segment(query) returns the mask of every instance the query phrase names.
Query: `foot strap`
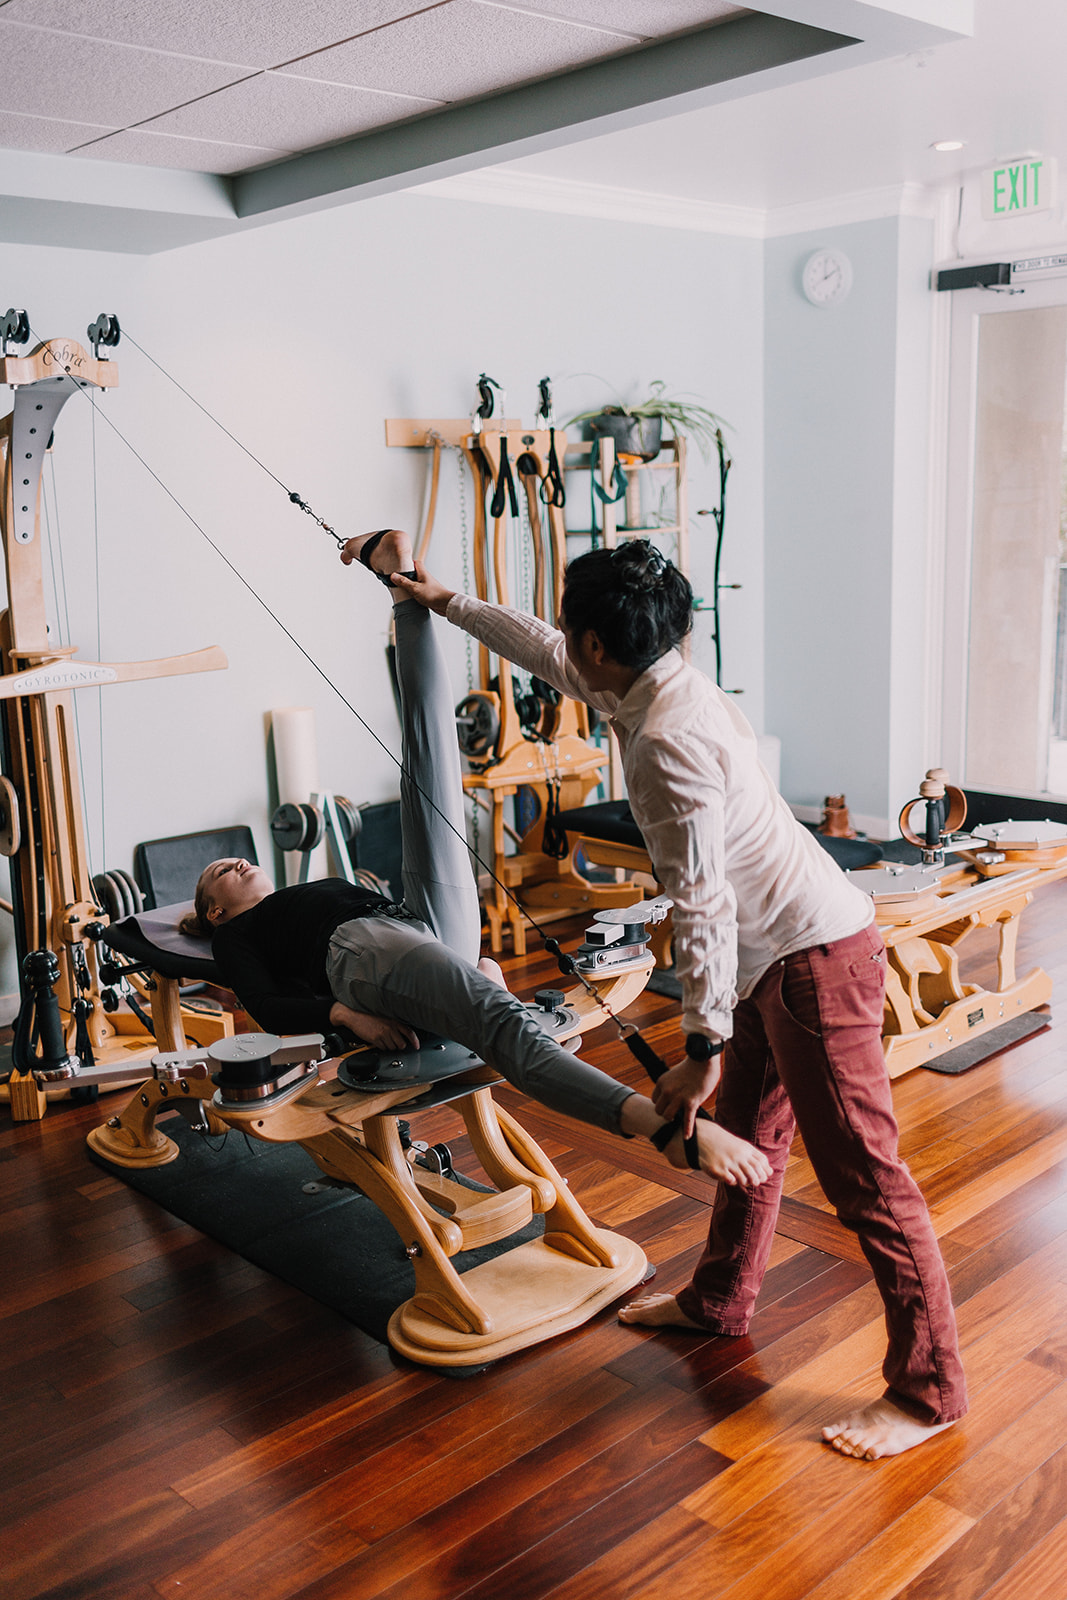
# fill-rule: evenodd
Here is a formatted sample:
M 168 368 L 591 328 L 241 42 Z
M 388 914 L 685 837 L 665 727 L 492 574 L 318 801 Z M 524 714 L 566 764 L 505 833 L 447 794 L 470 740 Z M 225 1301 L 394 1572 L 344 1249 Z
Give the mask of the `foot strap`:
M 391 588 L 395 587 L 392 581 L 393 575 L 378 573 L 371 565 L 371 556 L 382 540 L 392 529 L 384 529 L 371 534 L 360 550 L 358 559 L 384 586 Z M 414 569 L 400 574 L 412 580 L 417 579 L 417 573 Z
M 667 1147 L 682 1127 L 683 1121 L 680 1115 L 649 1136 L 651 1142 L 661 1153 L 665 1152 Z M 695 1171 L 701 1170 L 699 1158 L 699 1144 L 694 1130 L 694 1135 L 687 1136 L 683 1142 L 684 1153 L 688 1167 Z

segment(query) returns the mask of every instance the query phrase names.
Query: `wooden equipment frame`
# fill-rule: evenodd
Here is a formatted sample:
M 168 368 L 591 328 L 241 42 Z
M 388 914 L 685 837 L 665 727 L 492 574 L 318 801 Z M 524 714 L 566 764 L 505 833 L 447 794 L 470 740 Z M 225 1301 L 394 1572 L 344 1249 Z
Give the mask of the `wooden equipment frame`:
M 1046 1004 L 1052 994 L 1052 978 L 1038 966 L 1021 977 L 1016 972 L 1016 951 L 1021 917 L 1039 887 L 1067 876 L 1067 860 L 1057 859 L 1044 866 L 1026 862 L 988 876 L 976 864 L 964 861 L 939 874 L 936 888 L 911 906 L 875 906 L 876 921 L 887 948 L 887 986 L 883 1044 L 890 1077 L 896 1077 L 939 1058 L 966 1041 L 980 1037 L 1013 1018 Z M 958 950 L 971 933 L 982 927 L 998 929 L 997 986 L 991 990 L 962 980 Z
M 416 1292 L 389 1320 L 390 1344 L 409 1359 L 435 1368 L 482 1365 L 580 1325 L 646 1277 L 648 1263 L 640 1247 L 624 1237 L 594 1226 L 544 1152 L 519 1123 L 493 1101 L 489 1085 L 500 1080 L 484 1065 L 446 1081 L 438 1102 L 455 1099 L 477 1160 L 498 1191 L 486 1195 L 414 1166 L 401 1147 L 396 1118 L 415 1114 L 427 1085 L 367 1095 L 332 1078 L 335 1063 L 325 1063 L 270 1099 L 239 1106 L 222 1103 L 204 1066 L 179 1075 L 165 1064 L 137 1090 L 122 1112 L 89 1133 L 89 1146 L 107 1161 L 133 1168 L 163 1165 L 179 1157 L 178 1147 L 155 1123 L 160 1112 L 177 1108 L 213 1134 L 233 1128 L 269 1143 L 299 1143 L 327 1176 L 355 1185 L 379 1206 L 398 1233 L 415 1270 Z M 653 961 L 648 958 L 610 976 L 593 979 L 601 1001 L 579 988 L 566 997 L 573 1025 L 554 1035 L 562 1042 L 607 1019 L 602 1000 L 622 1010 L 645 985 Z M 509 1238 L 536 1213 L 545 1215 L 545 1234 L 460 1275 L 451 1262 L 457 1252 Z
M 0 702 L 6 803 L 17 814 L 6 819 L 12 859 L 12 897 L 20 975 L 26 953 L 51 948 L 59 957 L 60 974 L 56 992 L 70 1051 L 75 1053 L 75 999 L 89 1003 L 85 1021 L 94 1061 L 105 1067 L 122 1063 L 127 1083 L 138 1076 L 138 1066 L 161 1048 L 180 1048 L 185 1039 L 177 993 L 150 991 L 155 1037 L 147 1034 L 129 1009 L 108 1014 L 103 1010 L 96 940 L 86 935 L 109 921 L 95 901 L 88 860 L 75 738 L 72 693 L 78 687 L 224 669 L 228 661 L 218 646 L 154 661 L 109 663 L 73 660 L 74 647 L 58 647 L 49 637 L 44 594 L 41 535 L 41 482 L 44 460 L 59 411 L 77 389 L 109 390 L 119 383 L 115 361 L 94 358 L 74 339 L 52 338 L 23 356 L 0 354 L 0 382 L 14 389 L 13 409 L 0 422 L 3 487 L 0 514 L 9 607 L 0 620 Z M 41 1119 L 50 1093 L 67 1093 L 77 1076 L 57 1090 L 41 1090 L 31 1072 L 15 1072 L 0 1090 L 16 1120 Z M 188 1014 L 200 1039 L 232 1031 L 230 1019 Z

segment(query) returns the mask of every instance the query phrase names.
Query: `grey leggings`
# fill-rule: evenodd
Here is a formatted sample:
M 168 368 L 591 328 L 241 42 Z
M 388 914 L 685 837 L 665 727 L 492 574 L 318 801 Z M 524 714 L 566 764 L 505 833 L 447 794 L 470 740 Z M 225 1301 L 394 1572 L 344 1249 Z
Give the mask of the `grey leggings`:
M 402 1022 L 462 1043 L 523 1092 L 566 1115 L 618 1133 L 620 1107 L 633 1091 L 564 1050 L 542 1031 L 526 1006 L 477 969 L 481 927 L 477 891 L 467 851 L 460 765 L 450 681 L 437 643 L 432 615 L 412 599 L 394 607 L 404 760 L 401 790 L 405 904 L 415 920 L 363 917 L 344 924 L 332 935 L 326 975 L 334 997 L 351 1008 Z

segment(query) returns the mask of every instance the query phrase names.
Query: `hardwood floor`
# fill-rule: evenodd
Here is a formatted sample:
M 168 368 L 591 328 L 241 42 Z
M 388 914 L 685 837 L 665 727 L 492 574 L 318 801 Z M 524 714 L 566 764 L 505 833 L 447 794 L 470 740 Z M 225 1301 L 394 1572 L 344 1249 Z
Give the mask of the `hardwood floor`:
M 1059 1600 L 1067 1590 L 1067 882 L 1042 890 L 1024 920 L 1020 970 L 1040 961 L 1056 981 L 1050 1029 L 957 1078 L 918 1071 L 894 1084 L 903 1148 L 930 1202 L 956 1298 L 972 1403 L 969 1418 L 905 1457 L 870 1464 L 842 1459 L 818 1443 L 818 1428 L 854 1396 L 876 1392 L 884 1339 L 880 1305 L 857 1247 L 829 1211 L 797 1146 L 772 1261 L 750 1337 L 739 1340 L 622 1327 L 608 1310 L 584 1327 L 462 1382 L 410 1366 L 334 1314 L 200 1235 L 88 1162 L 83 1135 L 112 1107 L 53 1107 L 42 1124 L 0 1124 L 0 1367 L 0 1591 L 6 1599 L 397 1600 L 802 1600 Z M 670 1173 L 651 1148 L 566 1122 L 507 1089 L 499 1095 L 542 1142 L 594 1219 L 636 1238 L 658 1267 L 657 1286 L 679 1288 L 705 1233 L 709 1188 L 699 1176 Z M 473 1171 L 453 1113 L 443 1108 L 416 1124 L 418 1137 L 449 1139 L 460 1166 Z M 586 1056 L 637 1084 L 627 1052 L 604 1030 L 588 1037 Z M 637 1008 L 654 1043 L 674 1040 L 675 1006 L 646 992 Z M 553 978 L 546 957 L 508 963 L 513 986 L 525 994 Z

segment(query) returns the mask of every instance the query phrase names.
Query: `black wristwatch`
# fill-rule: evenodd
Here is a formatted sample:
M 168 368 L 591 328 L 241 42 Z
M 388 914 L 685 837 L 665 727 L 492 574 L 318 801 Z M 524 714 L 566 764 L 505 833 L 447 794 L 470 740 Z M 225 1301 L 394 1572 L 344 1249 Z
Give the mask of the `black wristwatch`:
M 700 1062 L 705 1062 L 722 1053 L 725 1047 L 724 1041 L 714 1041 L 705 1035 L 696 1032 L 686 1035 L 686 1050 L 688 1058 Z

